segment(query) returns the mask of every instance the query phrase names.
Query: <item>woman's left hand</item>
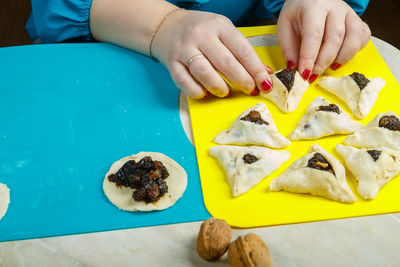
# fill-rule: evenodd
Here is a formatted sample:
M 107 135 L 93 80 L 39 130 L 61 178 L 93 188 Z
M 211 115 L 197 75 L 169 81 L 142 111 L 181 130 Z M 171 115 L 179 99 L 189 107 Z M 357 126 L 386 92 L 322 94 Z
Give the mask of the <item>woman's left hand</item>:
M 367 24 L 363 22 L 355 12 L 343 0 L 286 0 L 281 12 L 278 22 L 278 36 L 283 54 L 289 68 L 297 69 L 304 79 L 309 79 L 311 83 L 330 66 L 335 70 L 350 60 L 367 44 L 370 39 L 371 33 Z

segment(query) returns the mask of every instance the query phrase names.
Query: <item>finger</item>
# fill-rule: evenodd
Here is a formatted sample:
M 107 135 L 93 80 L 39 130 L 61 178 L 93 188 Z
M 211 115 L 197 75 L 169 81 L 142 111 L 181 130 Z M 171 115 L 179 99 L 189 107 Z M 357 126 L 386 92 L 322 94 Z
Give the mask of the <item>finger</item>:
M 325 22 L 327 14 L 324 10 L 319 11 L 308 9 L 304 13 L 302 24 L 301 33 L 301 41 L 298 68 L 299 73 L 302 75 L 303 79 L 307 80 L 313 68 L 316 59 L 320 49 L 324 31 L 325 27 Z
M 364 31 L 363 33 L 364 35 L 363 40 L 362 47 L 361 49 L 365 47 L 368 43 L 371 38 L 371 31 L 368 25 L 364 22 L 362 22 Z
M 293 25 L 287 16 L 281 16 L 278 21 L 277 28 L 278 38 L 282 53 L 285 59 L 286 64 L 288 68 L 292 69 L 296 69 L 298 61 L 300 44 L 300 39 Z
M 198 82 L 193 78 L 186 66 L 185 66 L 180 62 L 174 60 L 169 69 L 169 71 L 174 82 L 177 87 L 182 90 L 185 94 L 194 99 L 200 99 L 207 96 L 208 91 Z
M 346 33 L 344 41 L 342 46 L 338 54 L 332 67 L 336 64 L 340 66 L 347 62 L 351 60 L 363 46 L 365 42 L 364 31 L 364 27 L 363 23 L 356 14 L 349 13 L 346 18 Z
M 239 30 L 233 27 L 231 31 L 225 31 L 221 32 L 220 37 L 221 42 L 227 47 L 238 61 L 244 67 L 254 80 L 256 84 L 258 89 L 268 93 L 272 88 L 272 84 L 270 76 L 264 65 L 258 56 L 253 48 L 248 41 Z
M 316 61 L 312 73 L 313 73 L 310 77 L 310 82 L 312 82 L 316 79 L 318 75 L 322 74 L 333 62 L 338 54 L 343 43 L 345 35 L 345 26 L 346 14 L 340 13 L 330 12 L 327 17 L 326 22 L 324 38 Z
M 205 56 L 200 56 L 202 57 L 197 57 L 187 66 L 190 72 L 195 79 L 208 91 L 212 94 L 218 97 L 227 97 L 230 93 L 230 89 L 224 80 L 216 71 L 209 61 Z M 202 55 L 200 51 L 196 50 L 191 53 L 186 53 L 191 55 L 189 59 L 193 57 L 193 55 Z
M 207 57 L 216 70 L 222 73 L 224 76 L 231 84 L 234 88 L 238 88 L 246 94 L 249 94 L 255 89 L 256 85 L 254 80 L 247 71 L 238 61 L 226 47 L 221 43 L 219 39 L 214 39 L 204 43 L 204 44 L 201 48 L 201 50 Z

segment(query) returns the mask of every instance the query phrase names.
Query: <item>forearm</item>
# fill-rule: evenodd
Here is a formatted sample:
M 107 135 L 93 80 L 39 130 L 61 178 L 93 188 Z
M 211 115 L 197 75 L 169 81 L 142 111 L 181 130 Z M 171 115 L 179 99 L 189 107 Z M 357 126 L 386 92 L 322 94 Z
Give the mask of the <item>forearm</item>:
M 163 17 L 176 7 L 168 2 L 161 0 L 93 0 L 90 12 L 90 24 L 91 32 L 95 39 L 99 41 L 103 41 L 113 43 L 139 52 L 148 55 L 149 53 L 149 46 L 153 34 Z

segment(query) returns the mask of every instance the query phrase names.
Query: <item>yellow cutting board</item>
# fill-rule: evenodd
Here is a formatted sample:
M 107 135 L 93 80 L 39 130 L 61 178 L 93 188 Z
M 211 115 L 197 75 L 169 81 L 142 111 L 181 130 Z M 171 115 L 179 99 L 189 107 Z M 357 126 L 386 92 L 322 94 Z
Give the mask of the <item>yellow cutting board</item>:
M 335 145 L 342 142 L 344 135 L 333 136 L 311 141 L 295 141 L 288 147 L 284 149 L 291 153 L 291 158 L 278 169 L 259 183 L 249 191 L 241 196 L 234 198 L 231 191 L 224 169 L 215 158 L 208 154 L 209 147 L 217 145 L 212 141 L 215 136 L 222 131 L 228 129 L 239 114 L 248 108 L 260 102 L 265 103 L 269 109 L 280 133 L 287 137 L 295 127 L 310 103 L 319 95 L 323 96 L 330 101 L 339 104 L 348 114 L 352 114 L 345 104 L 337 97 L 326 92 L 317 86 L 318 79 L 308 88 L 296 110 L 288 114 L 281 113 L 273 103 L 259 96 L 255 97 L 247 96 L 235 90 L 230 98 L 220 99 L 213 97 L 203 100 L 188 100 L 204 200 L 207 210 L 215 217 L 226 220 L 230 225 L 237 227 L 255 227 L 324 220 L 396 212 L 400 211 L 400 178 L 394 179 L 382 189 L 374 200 L 367 201 L 362 199 L 356 189 L 354 177 L 346 170 L 348 183 L 358 200 L 353 204 L 344 204 L 319 197 L 309 195 L 284 192 L 269 192 L 270 181 L 280 175 L 292 162 L 308 153 L 309 147 L 314 143 L 318 143 L 330 153 L 344 163 L 340 157 L 334 150 Z M 380 112 L 393 111 L 400 115 L 400 87 L 373 44 L 370 43 L 347 64 L 336 71 L 327 70 L 325 76 L 337 76 L 348 75 L 355 71 L 363 73 L 368 77 L 381 77 L 386 81 L 386 85 L 381 91 L 377 101 L 370 113 L 361 123 L 366 124 Z M 256 51 L 264 63 L 275 70 L 285 68 L 285 63 L 279 47 L 255 47 Z M 247 37 L 258 35 L 275 33 L 276 27 L 267 27 L 245 28 L 240 29 Z

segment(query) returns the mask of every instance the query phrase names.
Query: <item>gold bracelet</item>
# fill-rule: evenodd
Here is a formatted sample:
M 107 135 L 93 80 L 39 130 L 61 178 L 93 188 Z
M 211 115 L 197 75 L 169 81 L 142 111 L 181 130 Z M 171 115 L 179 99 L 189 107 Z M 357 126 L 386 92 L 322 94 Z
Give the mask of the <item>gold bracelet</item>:
M 183 8 L 175 8 L 167 13 L 160 22 L 157 27 L 155 31 L 153 32 L 149 47 L 149 54 L 153 61 L 158 62 L 158 61 L 154 56 L 153 58 L 152 51 L 152 46 L 155 38 L 161 26 L 171 14 Z

